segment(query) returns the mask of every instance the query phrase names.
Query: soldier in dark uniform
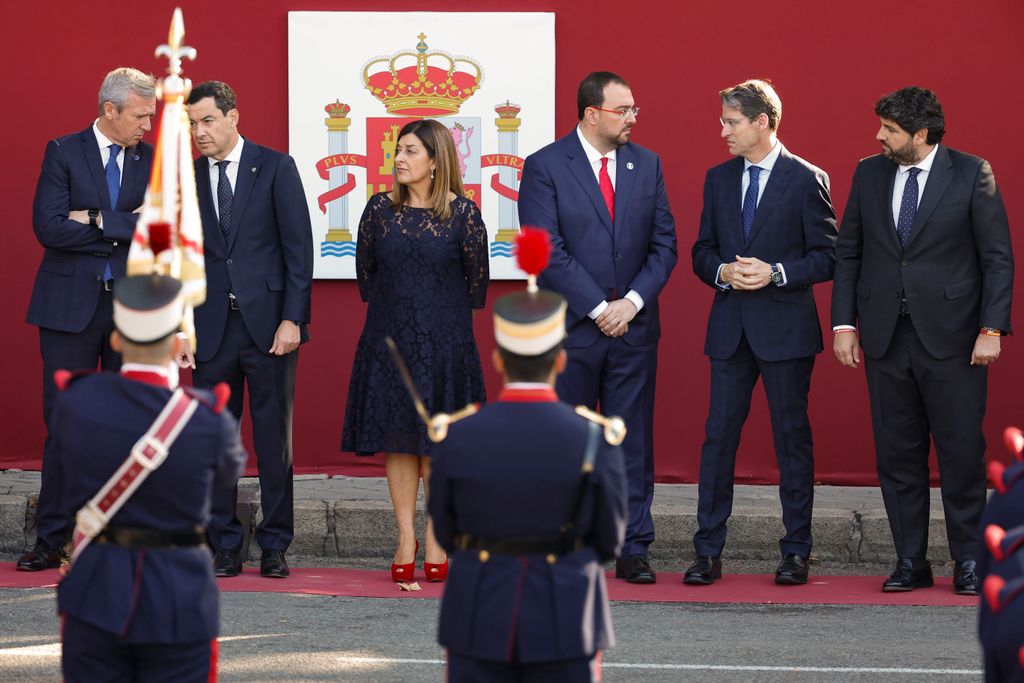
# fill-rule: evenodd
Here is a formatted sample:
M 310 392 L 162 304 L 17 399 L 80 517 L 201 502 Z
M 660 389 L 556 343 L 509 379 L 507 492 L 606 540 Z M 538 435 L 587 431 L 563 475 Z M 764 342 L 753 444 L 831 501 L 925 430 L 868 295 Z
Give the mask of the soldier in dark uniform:
M 76 552 L 76 558 L 58 588 L 58 608 L 63 620 L 63 672 L 66 682 L 137 681 L 215 681 L 220 606 L 209 550 L 203 543 L 213 486 L 234 487 L 246 461 L 235 420 L 222 409 L 227 397 L 223 391 L 212 393 L 189 390 L 184 396 L 172 395 L 177 373 L 169 373 L 171 359 L 183 342 L 175 334 L 182 317 L 181 284 L 172 278 L 138 275 L 117 281 L 114 294 L 112 347 L 123 354 L 121 372 L 56 378 L 61 388 L 51 423 L 63 485 L 61 500 L 66 515 L 79 517 L 73 542 L 100 532 Z M 108 520 L 98 513 L 110 500 L 94 498 L 117 474 L 131 454 L 153 455 L 159 448 L 146 448 L 143 435 L 151 431 L 165 407 L 179 399 L 193 411 L 170 446 L 167 457 Z
M 559 402 L 552 385 L 565 366 L 564 338 L 565 300 L 554 292 L 536 291 L 505 295 L 494 306 L 496 343 L 493 361 L 505 384 L 496 402 L 449 426 L 447 435 L 434 454 L 428 507 L 439 543 L 451 554 L 451 568 L 441 607 L 439 641 L 448 651 L 448 681 L 599 681 L 600 651 L 614 645 L 603 563 L 618 557 L 623 542 L 627 511 L 623 457 L 619 447 L 625 431 L 621 423 Z
M 986 681 L 1005 683 L 1024 683 L 1024 462 L 1019 461 L 1004 470 L 1000 465 L 990 466 L 990 482 L 996 490 L 991 497 L 983 514 L 981 529 L 986 539 L 979 552 L 978 570 L 982 583 L 984 596 L 979 611 L 979 635 L 983 652 Z

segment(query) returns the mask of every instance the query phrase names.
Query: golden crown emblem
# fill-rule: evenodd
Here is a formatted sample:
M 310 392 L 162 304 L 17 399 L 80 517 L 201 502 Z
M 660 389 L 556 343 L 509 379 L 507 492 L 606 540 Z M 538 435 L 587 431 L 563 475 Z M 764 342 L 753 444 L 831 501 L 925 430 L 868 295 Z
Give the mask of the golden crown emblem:
M 452 56 L 440 50 L 428 51 L 425 34 L 421 33 L 414 52 L 400 51 L 386 57 L 375 58 L 363 67 L 363 80 L 366 88 L 385 105 L 387 113 L 398 116 L 420 118 L 450 115 L 458 112 L 462 104 L 481 87 L 483 73 L 479 64 L 469 58 Z

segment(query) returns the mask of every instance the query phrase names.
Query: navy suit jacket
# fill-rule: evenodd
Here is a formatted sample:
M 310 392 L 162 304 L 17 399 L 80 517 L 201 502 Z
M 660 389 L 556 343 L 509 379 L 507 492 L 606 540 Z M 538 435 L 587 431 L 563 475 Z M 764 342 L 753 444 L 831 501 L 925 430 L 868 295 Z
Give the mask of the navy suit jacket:
M 694 273 L 716 291 L 709 318 L 704 352 L 712 358 L 725 359 L 733 356 L 743 333 L 757 358 L 775 361 L 812 356 L 824 349 L 812 285 L 831 279 L 835 263 L 836 217 L 829 197 L 829 180 L 825 172 L 782 148 L 758 203 L 749 237 L 744 240 L 741 191 L 745 160 L 739 156 L 709 170 L 706 175 L 699 232 L 692 251 Z M 737 255 L 757 258 L 769 264 L 782 263 L 788 283 L 782 287 L 771 284 L 754 291 L 721 289 L 715 284 L 720 265 L 734 261 Z
M 568 520 L 581 480 L 581 467 L 589 434 L 589 423 L 569 406 L 558 402 L 527 403 L 498 400 L 472 416 L 451 426 L 447 439 L 434 450 L 428 508 L 439 543 L 449 552 L 451 565 L 440 612 L 439 643 L 459 655 L 493 661 L 539 662 L 585 657 L 615 644 L 602 563 L 619 555 L 625 531 L 626 501 L 623 458 L 620 447 L 608 445 L 601 437 L 593 471 L 575 525 L 586 547 L 549 564 L 543 555 L 492 555 L 482 562 L 478 552 L 456 549 L 455 537 L 461 533 L 487 538 L 558 537 L 560 527 Z
M 206 302 L 196 309 L 197 361 L 210 361 L 219 349 L 229 309 L 228 292 L 235 294 L 246 327 L 260 350 L 269 353 L 278 326 L 284 319 L 302 323 L 302 341 L 308 340 L 313 263 L 313 250 L 310 217 L 300 177 L 292 157 L 245 139 L 234 190 L 229 238 L 226 243 L 220 229 L 210 184 L 211 172 L 208 158 L 201 156 L 195 162 L 197 190 L 203 226 L 207 289 Z
M 215 638 L 219 630 L 219 601 L 209 550 L 205 547 L 138 549 L 93 543 L 83 551 L 58 589 L 58 610 L 135 643 L 199 642 Z M 171 390 L 108 373 L 75 378 L 57 399 L 51 425 L 62 483 L 61 510 L 69 518 L 100 490 L 128 456 L 136 441 L 148 430 L 172 395 Z M 111 520 L 111 526 L 181 532 L 208 524 L 212 487 L 234 487 L 247 459 L 239 439 L 237 424 L 228 411 L 217 413 L 209 407 L 210 394 L 194 390 L 206 399 L 180 433 L 163 465 L 153 472 Z
M 33 204 L 33 230 L 44 251 L 31 296 L 27 317 L 27 323 L 63 332 L 81 332 L 92 318 L 103 286 L 103 272 L 108 262 L 115 278 L 123 276 L 138 214 L 133 213 L 144 201 L 152 160 L 152 147 L 144 142 L 124 151 L 122 176 L 117 207 L 111 207 L 105 172 L 96 138 L 91 125 L 83 131 L 52 140 L 47 144 Z M 100 208 L 103 230 L 68 219 L 69 211 Z
M 857 165 L 835 252 L 838 258 L 832 297 L 832 325 L 859 324 L 862 346 L 867 357 L 880 358 L 888 349 L 899 314 L 900 292 L 905 293 L 914 327 L 925 349 L 938 359 L 970 354 L 981 327 L 989 326 L 1009 332 L 1014 267 L 1008 220 L 989 162 L 939 144 L 905 249 L 900 246 L 891 209 L 897 165 L 880 154 L 864 159 Z
M 520 225 L 544 228 L 552 234 L 552 252 L 549 265 L 539 278 L 541 286 L 557 291 L 568 300 L 566 347 L 577 348 L 591 345 L 601 337 L 600 330 L 587 314 L 603 301 L 618 299 L 634 289 L 645 302 L 623 339 L 631 345 L 653 344 L 661 338 L 658 299 L 677 261 L 675 223 L 670 210 L 659 156 L 631 142 L 618 148 L 616 155 L 615 219 L 613 224 L 593 171 L 575 130 L 526 158 L 518 202 Z

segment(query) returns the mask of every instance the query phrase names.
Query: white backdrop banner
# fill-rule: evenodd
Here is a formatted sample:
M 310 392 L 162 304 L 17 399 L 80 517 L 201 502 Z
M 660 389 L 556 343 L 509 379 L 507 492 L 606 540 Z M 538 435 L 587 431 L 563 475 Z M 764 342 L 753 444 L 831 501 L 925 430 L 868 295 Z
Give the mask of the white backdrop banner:
M 316 255 L 314 278 L 355 278 L 356 235 L 359 220 L 368 197 L 392 187 L 392 161 L 397 132 L 411 119 L 436 118 L 451 130 L 468 196 L 479 205 L 488 229 L 492 279 L 516 279 L 524 276 L 512 260 L 511 243 L 519 228 L 516 203 L 523 158 L 554 140 L 554 13 L 330 12 L 289 12 L 289 146 L 298 166 L 309 204 Z

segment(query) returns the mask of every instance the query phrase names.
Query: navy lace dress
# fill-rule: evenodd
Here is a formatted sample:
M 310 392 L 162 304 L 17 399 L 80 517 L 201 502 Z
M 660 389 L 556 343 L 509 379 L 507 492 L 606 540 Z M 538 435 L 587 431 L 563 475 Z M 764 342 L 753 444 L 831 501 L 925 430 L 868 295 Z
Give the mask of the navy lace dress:
M 451 204 L 452 216 L 442 224 L 429 209 L 413 208 L 392 209 L 387 193 L 378 193 L 369 200 L 360 221 L 357 240 L 356 267 L 360 295 L 368 304 L 365 325 L 356 350 L 348 395 L 341 449 L 365 456 L 384 451 L 429 456 L 431 443 L 388 352 L 384 337 L 394 338 L 429 412 L 450 412 L 486 398 L 482 370 L 472 326 L 472 309 L 483 309 L 489 277 L 487 233 L 478 208 L 471 200 L 458 196 Z

